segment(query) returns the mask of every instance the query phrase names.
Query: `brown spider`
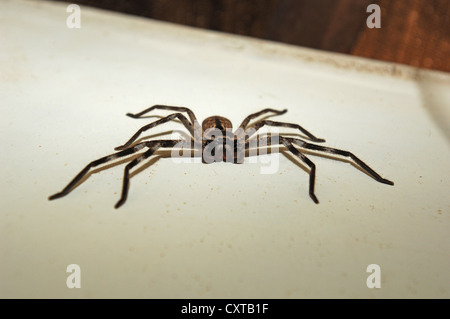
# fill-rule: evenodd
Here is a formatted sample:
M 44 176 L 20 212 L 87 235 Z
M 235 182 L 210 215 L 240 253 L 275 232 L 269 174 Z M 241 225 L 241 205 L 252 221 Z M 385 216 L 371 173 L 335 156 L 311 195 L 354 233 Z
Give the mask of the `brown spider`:
M 118 152 L 93 161 L 86 166 L 62 191 L 49 197 L 49 200 L 60 198 L 71 192 L 89 171 L 92 168 L 118 158 L 132 154 L 146 148 L 146 151 L 125 166 L 121 199 L 116 203 L 115 208 L 119 208 L 127 199 L 131 169 L 143 160 L 151 156 L 160 148 L 177 148 L 188 145 L 195 151 L 201 152 L 202 163 L 223 162 L 242 163 L 246 153 L 252 145 L 250 138 L 255 132 L 265 125 L 275 127 L 284 127 L 298 129 L 311 141 L 317 143 L 325 142 L 324 139 L 317 138 L 299 125 L 268 120 L 257 121 L 253 126 L 249 127 L 249 122 L 253 119 L 267 113 L 274 113 L 273 115 L 285 114 L 287 110 L 280 111 L 268 108 L 246 117 L 233 134 L 231 121 L 221 116 L 213 116 L 203 120 L 201 127 L 194 114 L 189 108 L 175 106 L 155 105 L 136 114 L 127 113 L 127 117 L 140 118 L 145 114 L 155 109 L 170 110 L 176 112 L 142 127 L 123 145 L 115 148 Z M 315 203 L 320 203 L 314 193 L 316 165 L 306 157 L 297 147 L 310 150 L 325 152 L 350 158 L 369 175 L 377 181 L 391 186 L 395 183 L 383 178 L 357 157 L 350 152 L 342 150 L 309 143 L 299 138 L 288 137 L 277 134 L 275 139 L 267 136 L 263 138 L 267 146 L 276 144 L 283 145 L 310 168 L 309 195 Z M 161 124 L 174 120 L 179 119 L 189 132 L 191 137 L 190 143 L 185 140 L 152 140 L 138 143 L 133 145 L 133 143 L 143 132 Z M 185 117 L 181 112 L 187 112 L 189 119 Z

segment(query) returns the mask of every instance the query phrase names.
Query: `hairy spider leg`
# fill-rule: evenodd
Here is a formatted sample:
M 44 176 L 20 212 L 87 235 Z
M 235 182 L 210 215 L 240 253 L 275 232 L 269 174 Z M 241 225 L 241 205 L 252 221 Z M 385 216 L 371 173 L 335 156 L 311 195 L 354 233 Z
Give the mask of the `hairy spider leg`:
M 289 138 L 291 142 L 303 148 L 318 151 L 324 152 L 336 155 L 339 155 L 350 158 L 378 182 L 390 185 L 394 185 L 395 184 L 391 181 L 383 178 L 372 169 L 365 163 L 351 152 L 343 150 L 322 146 L 308 143 L 299 139 Z
M 192 137 L 194 137 L 194 130 L 193 126 L 189 121 L 183 114 L 179 113 L 173 113 L 161 119 L 146 125 L 139 129 L 126 143 L 121 146 L 116 147 L 115 150 L 121 150 L 126 148 L 130 146 L 140 135 L 142 133 L 157 126 L 175 119 L 176 118 L 178 118 L 184 125 L 188 130 Z
M 308 158 L 298 150 L 295 147 L 290 139 L 278 135 L 278 139 L 274 141 L 272 137 L 263 136 L 257 139 L 258 146 L 264 139 L 264 145 L 269 146 L 275 145 L 272 142 L 286 146 L 289 151 L 295 156 L 301 159 L 304 163 L 310 167 L 309 178 L 309 194 L 312 200 L 317 204 L 319 203 L 318 199 L 314 193 L 315 183 L 315 177 L 316 167 L 314 163 Z M 251 141 L 247 140 L 245 143 L 246 150 L 250 150 L 250 146 L 255 146 L 255 140 Z
M 166 148 L 170 148 L 175 146 L 182 141 L 180 140 L 159 140 L 155 141 L 149 141 L 144 143 L 149 149 L 140 156 L 136 158 L 125 166 L 124 172 L 122 192 L 120 200 L 116 203 L 115 207 L 116 209 L 123 205 L 127 199 L 130 180 L 129 173 L 130 169 L 132 168 L 155 153 L 158 149 L 162 147 Z
M 267 108 L 258 112 L 248 115 L 243 121 L 238 128 L 238 130 L 244 130 L 246 129 L 249 122 L 253 119 L 267 113 L 271 112 L 276 113 L 273 115 L 281 115 L 287 112 L 287 109 L 281 110 L 282 111 L 269 108 Z
M 295 147 L 292 143 L 292 142 L 285 138 L 281 137 L 280 140 L 283 144 L 285 146 L 286 146 L 291 153 L 298 157 L 305 163 L 310 167 L 309 178 L 309 194 L 312 200 L 317 204 L 319 203 L 318 199 L 314 193 L 315 181 L 315 177 L 316 167 L 314 163 L 298 150 Z
M 319 142 L 317 143 L 325 142 L 325 139 L 315 137 L 315 136 L 301 126 L 297 124 L 286 123 L 284 122 L 280 122 L 268 120 L 257 121 L 253 126 L 254 130 L 252 133 L 254 133 L 262 127 L 266 125 L 269 126 L 278 127 L 282 127 L 298 129 L 299 130 L 308 137 L 314 142 Z
M 383 178 L 372 169 L 365 163 L 351 152 L 333 148 L 308 143 L 300 139 L 279 136 L 278 144 L 283 144 L 293 154 L 299 158 L 310 167 L 309 194 L 315 203 L 320 203 L 314 193 L 316 167 L 314 163 L 297 149 L 293 144 L 305 149 L 307 149 L 345 156 L 350 158 L 378 182 L 390 185 L 395 185 L 392 181 Z M 273 145 L 271 138 L 265 136 L 257 139 L 258 143 L 264 138 L 267 146 Z M 245 143 L 246 150 L 249 150 L 252 143 L 248 139 Z
M 60 192 L 53 195 L 48 198 L 49 200 L 53 200 L 64 196 L 71 192 L 75 187 L 80 180 L 90 171 L 90 169 L 102 164 L 106 163 L 117 158 L 123 157 L 137 152 L 142 149 L 146 146 L 145 141 L 144 143 L 140 143 L 131 148 L 112 154 L 103 157 L 99 159 L 95 160 L 91 162 L 73 178 L 73 180 Z
M 188 108 L 184 107 L 176 106 L 161 105 L 157 104 L 159 105 L 154 105 L 136 114 L 128 113 L 126 115 L 133 118 L 140 118 L 145 114 L 152 111 L 153 110 L 158 109 L 165 110 L 169 110 L 179 112 L 185 112 L 188 114 L 192 124 L 194 124 L 197 120 L 195 115 L 193 111 Z

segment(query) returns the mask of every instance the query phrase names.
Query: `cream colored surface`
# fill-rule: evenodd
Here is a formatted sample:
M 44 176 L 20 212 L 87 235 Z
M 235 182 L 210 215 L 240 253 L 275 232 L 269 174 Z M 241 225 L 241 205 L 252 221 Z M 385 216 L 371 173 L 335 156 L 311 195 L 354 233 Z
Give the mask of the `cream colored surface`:
M 450 180 L 450 79 L 449 75 L 183 27 L 81 7 L 81 29 L 66 28 L 66 4 L 12 0 L 0 2 L 1 199 L 0 214 L 0 297 L 129 298 L 385 298 L 450 297 L 450 202 L 449 198 Z M 269 106 L 290 111 L 275 119 L 301 124 L 317 136 L 327 139 L 326 145 L 352 151 L 383 176 L 396 182 L 394 187 L 380 184 L 345 162 L 309 155 L 317 166 L 317 206 L 308 196 L 308 174 L 287 158 L 280 156 L 279 170 L 273 175 L 259 174 L 263 163 L 239 165 L 223 164 L 175 164 L 169 159 L 161 159 L 132 178 L 128 202 L 117 211 L 113 207 L 121 191 L 123 164 L 94 174 L 65 198 L 50 202 L 46 197 L 62 189 L 88 162 L 113 152 L 113 147 L 123 144 L 140 126 L 154 119 L 136 120 L 126 117 L 125 112 L 136 112 L 154 103 L 190 106 L 200 119 L 217 114 L 227 117 L 237 126 L 247 114 Z M 373 263 L 381 265 L 381 289 L 366 288 L 366 266 Z M 66 266 L 78 263 L 82 272 L 80 289 L 66 288 Z M 176 122 L 153 132 L 184 129 Z

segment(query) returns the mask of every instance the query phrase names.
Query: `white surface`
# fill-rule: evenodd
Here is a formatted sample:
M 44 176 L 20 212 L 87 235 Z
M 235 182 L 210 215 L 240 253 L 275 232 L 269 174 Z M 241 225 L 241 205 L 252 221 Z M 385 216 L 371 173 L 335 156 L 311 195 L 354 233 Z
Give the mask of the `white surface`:
M 308 298 L 312 297 L 373 298 L 450 297 L 449 252 L 450 203 L 448 195 L 450 183 L 449 75 L 198 30 L 99 11 L 82 7 L 82 29 L 66 28 L 66 5 L 42 2 L 0 1 L 0 13 L 1 188 L 0 233 L 0 298 L 35 297 L 89 298 L 94 297 L 193 298 Z M 135 120 L 123 116 L 154 104 L 191 106 L 199 119 L 218 114 L 229 118 L 236 126 L 248 114 L 269 106 L 290 111 L 276 120 L 299 123 L 333 147 L 350 150 L 387 178 L 396 182 L 394 187 L 380 184 L 347 163 L 309 155 L 317 166 L 317 206 L 308 196 L 308 174 L 281 155 L 279 172 L 272 175 L 260 175 L 261 164 L 173 164 L 170 159 L 161 159 L 132 178 L 128 202 L 118 210 L 113 209 L 121 190 L 123 164 L 94 174 L 65 198 L 49 202 L 46 197 L 62 189 L 88 162 L 113 152 L 113 148 L 125 142 L 138 128 L 153 119 Z M 75 263 L 82 267 L 82 289 L 66 288 L 66 266 Z M 381 265 L 382 289 L 366 288 L 366 266 L 373 263 Z M 176 122 L 154 131 L 161 132 L 183 128 Z

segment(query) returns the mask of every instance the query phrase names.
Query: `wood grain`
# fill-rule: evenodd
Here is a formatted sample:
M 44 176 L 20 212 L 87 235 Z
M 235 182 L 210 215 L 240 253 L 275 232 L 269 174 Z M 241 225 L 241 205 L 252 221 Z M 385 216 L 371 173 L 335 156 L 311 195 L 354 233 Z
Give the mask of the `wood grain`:
M 360 35 L 350 53 L 361 56 L 388 61 L 403 63 L 419 67 L 434 69 L 450 72 L 450 0 L 435 0 L 431 1 L 421 0 L 395 1 L 383 0 L 379 2 L 382 12 L 382 29 L 365 29 Z
M 450 1 L 446 0 L 267 0 L 148 0 L 124 1 L 102 0 L 78 0 L 77 3 L 180 24 L 243 35 L 276 41 L 313 48 L 355 55 L 375 59 L 408 64 L 413 66 L 450 72 Z M 381 29 L 369 29 L 366 24 L 366 20 L 370 13 L 365 12 L 371 2 L 381 6 Z

